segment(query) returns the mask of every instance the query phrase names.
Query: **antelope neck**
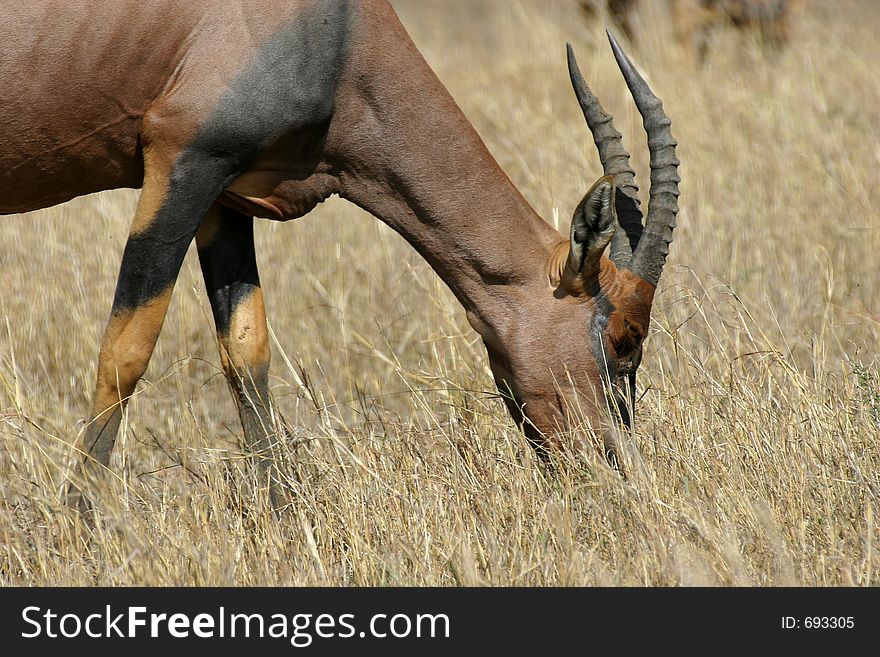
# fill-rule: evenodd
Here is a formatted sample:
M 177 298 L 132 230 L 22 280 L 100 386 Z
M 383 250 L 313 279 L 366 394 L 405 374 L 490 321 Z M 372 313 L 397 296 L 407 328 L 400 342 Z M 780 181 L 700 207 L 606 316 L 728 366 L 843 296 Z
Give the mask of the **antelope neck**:
M 328 140 L 331 151 L 339 134 L 341 195 L 374 214 L 402 235 L 431 265 L 465 307 L 472 325 L 485 338 L 487 329 L 495 333 L 523 295 L 547 286 L 545 266 L 562 235 L 539 217 L 500 168 L 457 105 L 424 60 L 392 13 L 377 21 L 360 21 L 353 35 L 348 67 L 341 82 L 345 106 L 338 106 Z

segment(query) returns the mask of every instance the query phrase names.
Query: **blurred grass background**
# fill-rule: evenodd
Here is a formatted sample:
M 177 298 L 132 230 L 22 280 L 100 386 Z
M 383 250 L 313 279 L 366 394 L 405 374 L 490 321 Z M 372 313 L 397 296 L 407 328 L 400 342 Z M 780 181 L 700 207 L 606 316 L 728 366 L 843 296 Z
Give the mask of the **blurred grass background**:
M 448 289 L 400 237 L 350 204 L 333 198 L 295 223 L 257 222 L 257 248 L 274 342 L 272 388 L 292 440 L 285 469 L 293 505 L 279 518 L 272 514 L 246 473 L 237 415 L 223 377 L 195 252 L 188 255 L 157 349 L 121 432 L 101 506 L 104 520 L 90 533 L 60 503 L 59 490 L 88 410 L 98 350 L 137 191 L 108 192 L 0 223 L 0 584 L 664 585 L 877 585 L 880 562 L 874 515 L 880 493 L 880 369 L 877 357 L 880 292 L 878 288 L 880 124 L 880 6 L 866 0 L 813 1 L 792 22 L 792 42 L 782 53 L 766 53 L 751 34 L 719 29 L 705 65 L 694 67 L 675 44 L 663 1 L 645 2 L 639 11 L 634 59 L 663 99 L 679 144 L 683 180 L 679 226 L 657 299 L 642 368 L 629 480 L 624 481 L 594 454 L 577 455 L 551 470 L 538 461 L 494 394 L 483 346 Z M 640 120 L 607 47 L 601 22 L 587 22 L 576 2 L 525 0 L 400 0 L 394 3 L 414 40 L 513 181 L 544 218 L 565 231 L 572 209 L 601 170 L 567 77 L 564 43 L 573 43 L 586 79 L 616 120 L 647 192 L 647 152 Z

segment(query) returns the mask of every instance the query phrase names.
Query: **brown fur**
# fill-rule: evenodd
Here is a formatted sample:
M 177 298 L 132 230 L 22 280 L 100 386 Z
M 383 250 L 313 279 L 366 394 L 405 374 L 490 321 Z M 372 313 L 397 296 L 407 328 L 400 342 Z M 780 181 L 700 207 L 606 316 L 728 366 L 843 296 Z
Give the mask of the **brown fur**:
M 482 141 L 422 57 L 386 1 L 351 2 L 352 19 L 344 66 L 335 84 L 331 118 L 326 126 L 284 134 L 268 144 L 215 199 L 214 210 L 197 217 L 181 217 L 181 229 L 169 232 L 168 248 L 185 251 L 191 225 L 206 266 L 236 244 L 230 224 L 220 245 L 219 203 L 237 211 L 228 222 L 249 215 L 288 220 L 300 216 L 335 192 L 374 214 L 406 238 L 431 264 L 466 309 L 468 320 L 486 343 L 492 371 L 512 413 L 536 442 L 556 445 L 558 430 L 571 428 L 571 408 L 579 408 L 594 428 L 603 426 L 605 362 L 597 362 L 596 339 L 589 331 L 601 299 L 613 309 L 603 336 L 602 358 L 625 360 L 647 334 L 653 288 L 627 270 L 619 270 L 597 249 L 579 274 L 563 269 L 568 240 L 537 215 L 491 156 Z M 7 212 L 30 210 L 99 189 L 144 185 L 128 245 L 154 230 L 158 213 L 174 187 L 173 167 L 245 64 L 282 25 L 310 7 L 308 0 L 185 3 L 179 0 L 145 3 L 124 0 L 106 5 L 100 21 L 85 15 L 84 4 L 62 3 L 65 21 L 40 17 L 56 5 L 44 0 L 27 4 L 28 19 L 44 41 L 39 62 L 19 60 L 0 69 L 0 82 L 14 101 L 0 108 L 0 209 Z M 107 466 L 122 408 L 148 363 L 171 296 L 170 286 L 158 296 L 110 318 L 101 350 L 94 403 L 82 451 L 101 466 Z M 266 446 L 269 417 L 267 377 L 269 361 L 265 312 L 251 252 L 233 253 L 251 272 L 250 292 L 233 308 L 215 307 L 215 318 L 230 313 L 228 328 L 219 331 L 221 358 L 240 408 L 246 439 L 259 452 Z M 74 487 L 72 503 L 83 504 Z M 34 77 L 23 89 L 19 78 Z M 66 85 L 54 82 L 64 72 Z

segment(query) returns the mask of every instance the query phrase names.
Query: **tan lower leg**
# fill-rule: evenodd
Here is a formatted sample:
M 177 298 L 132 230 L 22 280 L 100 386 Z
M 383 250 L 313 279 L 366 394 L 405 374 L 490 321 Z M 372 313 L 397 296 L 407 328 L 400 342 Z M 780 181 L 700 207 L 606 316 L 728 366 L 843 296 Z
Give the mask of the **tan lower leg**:
M 171 295 L 171 289 L 139 308 L 112 315 L 106 327 L 99 358 L 96 385 L 89 422 L 82 440 L 68 495 L 68 504 L 85 509 L 87 505 L 79 490 L 108 467 L 123 411 L 148 363 L 160 331 Z
M 237 302 L 231 314 L 228 330 L 219 335 L 221 360 L 238 408 L 247 449 L 257 464 L 261 478 L 267 477 L 270 481 L 270 491 L 273 503 L 278 504 L 278 488 L 272 475 L 273 465 L 277 450 L 273 449 L 272 437 L 275 432 L 275 425 L 272 418 L 268 384 L 268 375 L 270 356 L 262 290 L 255 286 L 248 295 Z

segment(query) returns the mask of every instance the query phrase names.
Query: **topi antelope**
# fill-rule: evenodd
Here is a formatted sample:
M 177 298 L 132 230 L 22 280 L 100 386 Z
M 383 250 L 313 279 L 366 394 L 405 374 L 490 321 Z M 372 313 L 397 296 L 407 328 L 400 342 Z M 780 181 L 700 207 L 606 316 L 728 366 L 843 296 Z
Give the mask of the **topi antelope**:
M 701 63 L 705 61 L 712 32 L 720 26 L 730 24 L 741 31 L 750 31 L 756 34 L 765 46 L 777 50 L 788 44 L 790 37 L 792 14 L 802 6 L 802 0 L 671 0 L 674 30 L 676 38 L 689 55 Z
M 86 193 L 121 187 L 143 187 L 122 258 L 111 314 L 103 336 L 90 415 L 67 496 L 68 504 L 86 509 L 85 483 L 108 465 L 123 411 L 152 354 L 187 247 L 194 238 L 214 317 L 223 366 L 238 407 L 246 443 L 254 455 L 271 454 L 267 326 L 254 249 L 253 216 L 285 221 L 301 217 L 334 193 L 365 209 L 396 230 L 427 260 L 465 308 L 469 322 L 484 340 L 494 377 L 515 420 L 539 450 L 562 446 L 577 407 L 594 428 L 608 427 L 608 409 L 628 420 L 653 298 L 675 225 L 679 179 L 673 139 L 661 104 L 612 37 L 612 50 L 644 121 L 650 147 L 652 184 L 644 229 L 632 170 L 620 136 L 582 78 L 569 46 L 570 76 L 606 172 L 575 209 L 568 238 L 541 219 L 509 180 L 422 57 L 387 1 L 295 0 L 229 2 L 225 0 L 81 3 L 34 0 L 6 8 L 0 80 L 5 91 L 0 117 L 0 212 L 16 213 L 49 206 Z
M 635 41 L 634 18 L 637 8 L 637 0 L 579 0 L 579 4 L 583 13 L 591 20 L 601 16 L 604 8 L 609 16 L 621 29 L 630 41 Z
M 751 31 L 757 34 L 764 45 L 778 49 L 786 45 L 790 38 L 792 15 L 803 7 L 805 0 L 666 0 L 663 10 L 670 12 L 675 36 L 689 57 L 695 57 L 700 63 L 706 59 L 711 34 L 722 25 L 729 24 L 742 31 Z M 638 40 L 635 27 L 637 13 L 644 0 L 579 0 L 580 7 L 590 19 L 601 15 L 601 8 L 605 7 L 610 18 L 620 26 L 630 41 Z

